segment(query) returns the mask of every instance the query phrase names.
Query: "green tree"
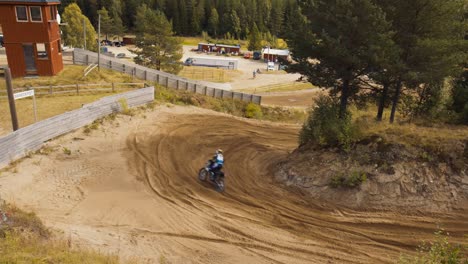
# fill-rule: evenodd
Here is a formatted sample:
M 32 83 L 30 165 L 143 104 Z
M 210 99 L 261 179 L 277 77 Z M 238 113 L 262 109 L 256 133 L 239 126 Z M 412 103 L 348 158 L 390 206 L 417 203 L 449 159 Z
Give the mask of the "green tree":
M 67 25 L 63 27 L 63 40 L 65 44 L 70 46 L 77 47 L 84 47 L 85 40 L 83 36 L 84 34 L 83 24 L 83 20 L 85 21 L 86 35 L 86 41 L 87 49 L 94 51 L 97 51 L 97 35 L 94 28 L 91 24 L 88 18 L 83 15 L 78 5 L 74 3 L 72 3 L 65 8 L 62 17 L 64 23 L 67 23 Z
M 468 125 L 468 71 L 464 71 L 462 75 L 453 81 L 452 96 L 452 102 L 451 109 L 459 115 L 459 119 L 461 123 Z
M 138 64 L 148 67 L 176 74 L 183 68 L 179 61 L 182 57 L 182 47 L 181 42 L 178 38 L 174 37 L 171 24 L 162 12 L 149 9 L 146 5 L 141 5 L 137 11 L 136 20 L 138 21 L 136 29 L 137 34 L 136 39 L 136 49 L 131 51 L 138 56 L 133 60 Z
M 460 70 L 460 63 L 466 60 L 467 43 L 463 39 L 463 35 L 466 29 L 466 22 L 463 22 L 463 7 L 466 2 L 462 0 L 450 0 L 444 1 L 430 0 L 397 1 L 387 0 L 377 0 L 378 3 L 386 13 L 387 18 L 391 23 L 394 34 L 393 39 L 400 51 L 398 61 L 399 66 L 392 71 L 392 77 L 394 92 L 390 118 L 390 122 L 394 122 L 396 110 L 404 88 L 411 89 L 416 89 L 422 85 L 436 83 Z M 433 95 L 437 96 L 434 90 L 432 90 Z
M 262 48 L 261 39 L 261 35 L 256 24 L 254 22 L 254 25 L 248 39 L 249 43 L 248 46 L 248 50 L 253 51 L 257 51 L 261 49 Z
M 112 33 L 113 32 L 114 22 L 112 18 L 110 17 L 108 12 L 106 8 L 104 7 L 98 11 L 98 13 L 101 17 L 101 32 L 106 36 L 106 40 L 108 40 L 108 35 Z
M 306 19 L 300 20 L 293 35 L 287 40 L 294 58 L 299 63 L 293 64 L 289 67 L 290 71 L 298 72 L 306 76 L 318 86 L 327 88 L 332 87 L 335 94 L 340 93 L 340 118 L 346 118 L 348 102 L 351 96 L 359 90 L 359 79 L 371 72 L 378 62 L 376 54 L 384 53 L 380 50 L 387 48 L 391 40 L 390 24 L 385 20 L 384 12 L 370 0 L 335 0 L 329 1 L 321 0 L 319 1 L 305 1 L 301 2 L 302 11 Z
M 216 8 L 212 8 L 210 13 L 210 17 L 208 21 L 208 31 L 210 35 L 216 37 L 218 33 L 219 23 L 219 16 L 217 11 Z

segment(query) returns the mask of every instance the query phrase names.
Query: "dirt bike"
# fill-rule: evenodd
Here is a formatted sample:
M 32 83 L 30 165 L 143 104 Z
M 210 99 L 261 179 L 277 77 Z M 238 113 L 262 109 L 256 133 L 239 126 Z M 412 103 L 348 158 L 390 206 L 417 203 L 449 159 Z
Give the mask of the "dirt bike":
M 215 173 L 210 170 L 210 166 L 211 164 L 209 161 L 206 166 L 200 169 L 198 175 L 199 180 L 203 182 L 206 181 L 210 182 L 210 183 L 215 185 L 217 191 L 220 192 L 224 192 L 225 187 L 224 180 L 224 173 L 221 171 Z

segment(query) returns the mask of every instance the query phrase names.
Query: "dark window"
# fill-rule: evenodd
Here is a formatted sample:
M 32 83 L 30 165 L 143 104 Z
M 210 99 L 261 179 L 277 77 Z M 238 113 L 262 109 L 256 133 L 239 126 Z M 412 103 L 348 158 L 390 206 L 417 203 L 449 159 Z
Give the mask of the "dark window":
M 30 9 L 31 21 L 37 22 L 41 22 L 42 20 L 41 7 L 37 6 L 31 6 Z
M 40 59 L 47 59 L 48 57 L 45 43 L 36 43 L 37 57 Z
M 56 20 L 57 16 L 57 10 L 55 5 L 51 5 L 53 6 L 50 6 L 50 14 L 51 20 Z
M 17 21 L 28 21 L 27 10 L 26 6 L 16 6 L 16 15 Z

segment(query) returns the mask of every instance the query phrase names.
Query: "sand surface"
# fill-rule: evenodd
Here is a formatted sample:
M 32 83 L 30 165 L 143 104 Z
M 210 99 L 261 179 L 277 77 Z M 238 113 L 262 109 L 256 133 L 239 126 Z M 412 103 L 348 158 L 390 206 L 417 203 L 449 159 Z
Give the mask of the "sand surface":
M 97 130 L 88 135 L 79 130 L 49 142 L 47 147 L 57 149 L 48 155 L 36 155 L 17 164 L 17 173 L 7 172 L 0 175 L 0 193 L 2 198 L 23 208 L 35 211 L 50 227 L 62 231 L 74 246 L 85 246 L 106 252 L 118 254 L 124 259 L 135 258 L 152 263 L 394 263 L 401 253 L 412 253 L 418 243 L 433 237 L 432 233 L 440 226 L 448 230 L 455 239 L 461 241 L 462 232 L 468 231 L 468 217 L 465 212 L 411 216 L 390 212 L 362 212 L 341 208 L 309 199 L 298 190 L 286 189 L 273 181 L 273 167 L 297 146 L 298 126 L 246 120 L 192 107 L 162 106 L 133 117 L 119 115 L 115 121 L 107 121 Z M 225 150 L 226 190 L 224 194 L 217 193 L 213 187 L 197 181 L 197 172 L 219 146 Z M 71 155 L 64 154 L 63 148 L 71 149 Z

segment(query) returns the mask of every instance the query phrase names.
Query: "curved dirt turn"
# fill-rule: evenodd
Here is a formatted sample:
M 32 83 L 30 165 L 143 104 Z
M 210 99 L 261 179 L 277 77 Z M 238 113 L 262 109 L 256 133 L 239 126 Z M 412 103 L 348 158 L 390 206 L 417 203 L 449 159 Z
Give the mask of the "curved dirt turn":
M 323 263 L 327 261 L 353 263 L 372 263 L 393 262 L 395 257 L 408 246 L 414 245 L 424 238 L 429 238 L 436 227 L 433 223 L 434 219 L 419 217 L 406 217 L 390 214 L 352 212 L 336 208 L 332 211 L 325 210 L 319 205 L 309 203 L 298 193 L 287 191 L 272 182 L 273 168 L 287 153 L 296 147 L 298 127 L 244 121 L 224 116 L 190 115 L 174 115 L 154 133 L 147 132 L 156 130 L 143 128 L 128 139 L 127 144 L 132 154 L 128 158 L 130 165 L 153 192 L 158 202 L 169 206 L 165 220 L 171 222 L 167 235 L 177 237 L 189 230 L 190 236 L 185 235 L 183 244 L 187 249 L 208 246 L 220 254 L 230 256 L 221 260 L 232 259 L 234 263 L 309 263 Z M 226 192 L 222 195 L 215 192 L 212 186 L 198 182 L 196 176 L 198 170 L 217 147 L 224 148 L 225 154 Z M 455 233 L 466 229 L 468 224 L 461 222 L 449 225 Z
M 297 146 L 298 126 L 251 121 L 191 107 L 161 107 L 134 117 L 120 116 L 114 121 L 109 121 L 88 137 L 80 130 L 51 142 L 49 146 L 58 149 L 46 155 L 37 155 L 18 164 L 18 173 L 4 174 L 0 178 L 0 192 L 3 198 L 25 208 L 34 210 L 50 226 L 63 230 L 71 244 L 88 246 L 126 258 L 136 257 L 150 263 L 382 263 L 394 263 L 401 252 L 410 254 L 422 240 L 428 240 L 439 226 L 445 228 L 459 242 L 463 241 L 462 232 L 468 231 L 468 217 L 466 212 L 426 216 L 411 216 L 380 212 L 357 212 L 310 200 L 298 190 L 288 189 L 273 182 L 273 170 L 279 161 Z M 198 182 L 197 172 L 220 146 L 225 152 L 226 192 L 218 194 L 211 185 Z M 72 155 L 63 154 L 62 148 L 70 148 Z

